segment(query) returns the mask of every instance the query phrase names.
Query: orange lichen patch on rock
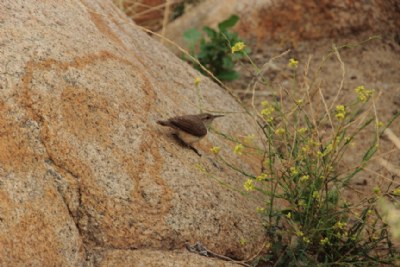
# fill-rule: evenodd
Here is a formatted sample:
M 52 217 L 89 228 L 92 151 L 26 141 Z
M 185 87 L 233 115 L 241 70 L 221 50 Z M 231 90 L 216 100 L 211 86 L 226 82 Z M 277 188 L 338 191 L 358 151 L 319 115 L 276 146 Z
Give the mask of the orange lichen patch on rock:
M 0 264 L 3 266 L 21 266 L 28 262 L 40 265 L 65 266 L 71 266 L 82 260 L 83 256 L 83 247 L 77 231 L 72 220 L 65 210 L 65 206 L 55 188 L 29 177 L 15 177 L 3 182 L 0 192 L 1 227 L 0 228 Z M 18 188 L 18 190 L 12 190 L 12 188 Z
M 107 195 L 105 191 L 98 185 L 99 181 L 93 176 L 83 179 L 81 183 L 82 204 L 84 215 L 80 222 L 82 229 L 87 229 L 87 233 L 91 236 L 96 245 L 107 246 L 123 249 L 129 248 L 152 247 L 161 247 L 172 242 L 167 238 L 173 234 L 164 223 L 164 216 L 171 210 L 172 190 L 168 187 L 160 176 L 163 161 L 159 154 L 155 141 L 151 137 L 149 132 L 148 137 L 149 142 L 142 142 L 139 147 L 140 157 L 137 157 L 117 148 L 113 149 L 113 158 L 120 163 L 123 169 L 120 172 L 126 173 L 134 183 L 130 196 L 114 198 Z M 93 225 L 93 218 L 97 223 Z M 101 236 L 94 233 L 101 233 Z M 149 160 L 150 156 L 153 160 Z
M 136 159 L 132 155 L 124 153 L 119 153 L 114 156 L 120 157 L 121 162 L 124 162 L 124 167 L 127 173 L 135 174 L 134 178 L 136 182 L 136 187 L 132 194 L 132 199 L 141 200 L 141 206 L 146 208 L 146 213 L 154 215 L 164 215 L 170 208 L 170 202 L 172 198 L 172 192 L 168 187 L 165 182 L 160 176 L 164 162 L 157 146 L 157 142 L 154 131 L 146 131 L 143 135 L 147 138 L 139 146 L 140 157 Z M 151 187 L 152 191 L 148 191 Z
M 31 142 L 33 142 L 28 127 L 23 127 L 22 123 L 18 123 L 8 118 L 8 113 L 11 112 L 0 103 L 0 111 L 2 115 L 0 119 L 0 166 L 5 170 L 11 170 L 15 172 L 22 172 L 30 170 L 36 165 L 38 160 L 42 157 L 33 150 Z
M 100 93 L 77 88 L 66 87 L 62 92 L 61 97 L 62 112 L 63 124 L 66 128 L 69 131 L 82 140 L 86 138 L 101 139 L 100 141 L 103 145 L 107 146 L 111 140 L 109 136 L 112 132 L 112 126 L 118 118 L 117 110 L 110 106 L 107 98 L 100 95 Z
M 124 50 L 128 50 L 124 44 L 105 21 L 106 15 L 101 14 L 97 13 L 86 6 L 88 12 L 91 20 L 97 28 L 98 30 L 115 43 L 119 46 L 123 48 Z M 85 5 L 84 1 L 81 3 Z M 107 10 L 106 8 L 103 10 Z
M 0 258 L 5 259 L 12 259 L 12 263 L 8 262 L 14 266 L 25 262 L 29 262 L 33 259 L 39 260 L 38 264 L 45 265 L 50 262 L 56 265 L 64 265 L 66 264 L 59 255 L 58 250 L 59 246 L 55 245 L 60 241 L 55 238 L 55 233 L 51 231 L 49 223 L 45 218 L 44 214 L 35 212 L 26 212 L 24 215 L 17 224 L 12 227 L 7 234 L 0 237 L 0 242 L 6 250 L 1 250 L 0 255 L 3 254 Z M 2 261 L 1 261 L 5 265 L 9 265 Z
M 156 133 L 143 127 L 155 95 L 146 77 L 128 61 L 114 56 L 107 52 L 97 54 L 74 58 L 71 62 L 62 62 L 54 60 L 47 60 L 43 62 L 31 62 L 27 64 L 20 101 L 27 111 L 28 116 L 40 123 L 40 138 L 48 156 L 57 172 L 69 178 L 65 180 L 68 190 L 62 191 L 64 200 L 75 218 L 87 242 L 92 242 L 98 246 L 108 246 L 119 248 L 161 246 L 173 242 L 167 237 L 172 235 L 163 218 L 168 213 L 171 207 L 172 192 L 160 175 L 163 167 L 163 161 L 156 143 Z M 97 75 L 103 75 L 102 68 L 96 72 L 98 64 L 107 64 L 108 61 L 123 61 L 122 67 L 135 74 L 132 83 L 136 84 L 141 90 L 133 95 L 132 91 L 117 83 L 111 91 L 100 88 L 90 91 L 82 84 L 69 85 L 63 78 L 73 68 L 94 73 L 83 82 L 92 83 Z M 126 141 L 125 133 L 126 129 L 138 130 L 136 134 L 137 139 L 133 140 L 128 150 L 124 145 Z M 79 191 L 79 195 L 68 192 L 73 189 Z

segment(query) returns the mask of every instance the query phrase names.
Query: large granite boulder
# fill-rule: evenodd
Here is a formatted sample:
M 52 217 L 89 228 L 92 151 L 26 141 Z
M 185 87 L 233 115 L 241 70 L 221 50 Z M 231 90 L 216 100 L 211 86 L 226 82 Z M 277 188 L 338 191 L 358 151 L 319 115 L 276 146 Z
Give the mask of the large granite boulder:
M 241 194 L 244 178 L 222 164 L 208 150 L 213 146 L 220 146 L 227 160 L 255 172 L 257 167 L 251 156 L 236 156 L 231 151 L 236 144 L 212 132 L 196 146 L 202 157 L 177 143 L 165 129 L 156 124 L 157 120 L 175 115 L 197 113 L 201 111 L 228 112 L 225 118 L 215 122 L 215 128 L 231 136 L 256 133 L 257 129 L 240 106 L 228 93 L 206 78 L 196 88 L 193 81 L 199 74 L 161 45 L 142 32 L 108 0 L 61 1 L 53 0 L 39 1 L 3 0 L 0 10 L 0 266 L 175 266 L 175 262 L 187 262 L 186 266 L 206 266 L 229 266 L 224 262 L 206 258 L 186 251 L 184 242 L 200 242 L 211 251 L 237 259 L 247 259 L 263 245 L 263 227 L 256 213 L 257 200 Z

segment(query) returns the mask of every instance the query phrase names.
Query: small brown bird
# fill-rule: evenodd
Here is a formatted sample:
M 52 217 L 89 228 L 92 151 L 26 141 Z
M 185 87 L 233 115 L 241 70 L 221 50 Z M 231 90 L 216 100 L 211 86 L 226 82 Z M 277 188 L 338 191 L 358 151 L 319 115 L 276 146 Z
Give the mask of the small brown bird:
M 224 115 L 215 115 L 207 113 L 203 113 L 195 115 L 186 115 L 173 117 L 167 120 L 163 121 L 157 121 L 158 124 L 169 127 L 175 129 L 175 134 L 184 144 L 192 149 L 199 155 L 200 155 L 198 151 L 191 145 L 196 142 L 197 142 L 206 136 L 207 132 L 207 129 L 211 124 L 214 119 L 218 117 L 222 117 Z

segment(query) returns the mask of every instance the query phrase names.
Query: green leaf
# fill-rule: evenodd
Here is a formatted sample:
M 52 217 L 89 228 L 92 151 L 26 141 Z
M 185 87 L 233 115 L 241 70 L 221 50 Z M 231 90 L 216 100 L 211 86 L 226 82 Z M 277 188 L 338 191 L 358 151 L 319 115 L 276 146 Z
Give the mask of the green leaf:
M 237 15 L 232 15 L 231 17 L 224 21 L 218 24 L 218 29 L 221 31 L 226 31 L 227 29 L 232 27 L 238 22 L 239 18 Z
M 232 69 L 234 66 L 234 64 L 231 58 L 229 57 L 224 57 L 223 60 L 223 65 L 222 63 L 223 68 L 228 69 Z
M 201 32 L 194 28 L 193 28 L 184 32 L 183 37 L 185 41 L 190 45 L 188 46 L 193 46 L 200 40 L 201 36 Z
M 233 70 L 228 70 L 220 72 L 217 76 L 217 78 L 221 80 L 231 81 L 239 78 L 239 73 Z
M 214 39 L 216 37 L 217 33 L 216 31 L 209 27 L 205 26 L 203 29 L 203 31 L 207 34 L 210 39 Z

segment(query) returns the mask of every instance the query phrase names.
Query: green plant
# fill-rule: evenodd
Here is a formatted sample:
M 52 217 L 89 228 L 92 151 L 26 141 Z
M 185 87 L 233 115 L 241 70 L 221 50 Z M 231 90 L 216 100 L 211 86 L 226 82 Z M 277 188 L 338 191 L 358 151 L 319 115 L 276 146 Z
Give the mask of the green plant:
M 262 132 L 262 148 L 246 141 L 219 133 L 237 143 L 233 151 L 238 157 L 247 153 L 259 156 L 263 166 L 258 173 L 253 173 L 236 166 L 223 157 L 218 146 L 210 151 L 216 155 L 217 159 L 247 178 L 243 188 L 250 195 L 260 193 L 265 197 L 265 206 L 256 208 L 264 219 L 269 243 L 268 252 L 257 259 L 253 264 L 264 262 L 277 266 L 357 266 L 393 264 L 398 254 L 391 241 L 387 224 L 383 221 L 380 211 L 375 207 L 380 198 L 389 194 L 390 186 L 383 193 L 380 188 L 375 188 L 375 193 L 367 197 L 359 203 L 350 203 L 345 200 L 343 193 L 354 176 L 362 171 L 377 151 L 381 134 L 400 114 L 396 114 L 385 126 L 378 119 L 373 101 L 375 92 L 362 86 L 355 88 L 355 93 L 342 103 L 338 103 L 338 96 L 328 104 L 320 88 L 313 88 L 313 84 L 304 83 L 305 97 L 297 100 L 289 91 L 284 90 L 280 93 L 291 101 L 261 101 L 261 110 L 256 110 L 258 115 L 254 117 Z M 344 167 L 344 156 L 352 150 L 352 144 L 360 138 L 360 133 L 368 132 L 371 137 L 370 144 L 365 147 L 357 165 Z M 293 88 L 300 90 L 296 72 L 299 61 L 291 59 L 288 66 L 293 73 Z M 316 105 L 312 97 L 318 92 L 321 97 L 320 105 Z M 330 55 L 338 55 L 338 49 Z
M 368 126 L 373 126 L 377 121 L 374 115 L 364 117 L 365 104 L 360 100 L 356 100 L 346 105 L 339 105 L 319 115 L 312 115 L 312 107 L 301 104 L 301 101 L 294 102 L 293 110 L 288 112 L 279 102 L 275 103 L 264 102 L 264 107 L 261 111 L 262 118 L 260 125 L 267 139 L 267 143 L 262 173 L 248 180 L 255 183 L 254 187 L 268 196 L 267 205 L 262 213 L 265 217 L 268 235 L 271 241 L 270 253 L 263 258 L 280 266 L 343 265 L 363 266 L 367 264 L 389 264 L 395 255 L 388 233 L 388 229 L 375 207 L 376 202 L 382 192 L 378 191 L 358 207 L 342 199 L 342 192 L 349 182 L 371 159 L 377 149 L 378 139 L 384 128 L 376 126 L 377 132 L 370 145 L 366 148 L 359 164 L 348 170 L 338 168 L 342 163 L 343 156 L 347 153 L 351 143 L 357 139 L 357 135 Z M 386 248 L 387 255 L 376 255 L 376 249 L 382 246 Z M 364 99 L 371 91 L 363 90 L 358 99 Z M 322 135 L 323 125 L 331 125 Z M 356 216 L 353 211 L 357 209 L 360 211 Z
M 195 29 L 190 29 L 184 33 L 183 37 L 188 44 L 190 54 L 197 60 L 189 60 L 194 66 L 197 69 L 206 75 L 206 73 L 198 63 L 199 63 L 207 69 L 220 80 L 234 80 L 239 78 L 239 73 L 234 70 L 234 61 L 244 56 L 240 50 L 236 53 L 232 52 L 231 47 L 232 45 L 241 41 L 236 33 L 229 31 L 238 21 L 239 17 L 234 15 L 218 24 L 218 31 L 206 26 L 202 29 L 206 36 L 206 37 L 199 31 Z

